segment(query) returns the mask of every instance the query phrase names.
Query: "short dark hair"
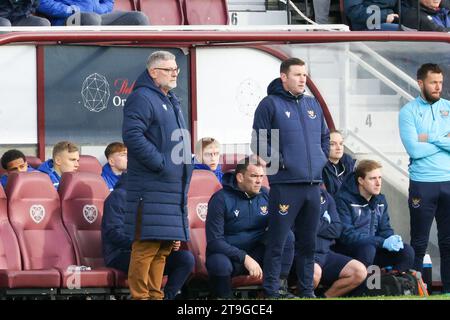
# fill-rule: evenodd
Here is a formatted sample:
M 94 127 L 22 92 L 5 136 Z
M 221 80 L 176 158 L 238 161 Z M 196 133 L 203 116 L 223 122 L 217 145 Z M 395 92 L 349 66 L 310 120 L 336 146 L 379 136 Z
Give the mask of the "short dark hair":
M 305 62 L 302 60 L 298 58 L 290 58 L 283 61 L 280 66 L 280 73 L 288 74 L 289 68 L 293 65 L 305 66 Z
M 26 158 L 24 154 L 20 151 L 16 149 L 12 149 L 7 151 L 2 155 L 1 160 L 1 164 L 4 169 L 7 170 L 7 166 L 9 162 L 22 158 L 24 162 L 26 162 Z
M 253 157 L 248 156 L 246 157 L 240 161 L 238 163 L 235 170 L 235 174 L 241 173 L 243 174 L 246 172 L 249 165 L 252 164 L 256 166 L 262 166 L 262 164 L 260 161 Z
M 106 148 L 104 152 L 106 158 L 109 159 L 109 156 L 113 154 L 113 153 L 126 151 L 127 149 L 126 145 L 124 143 L 120 142 L 111 142 Z
M 367 173 L 372 171 L 376 169 L 382 168 L 382 166 L 379 162 L 372 160 L 361 160 L 357 166 L 355 170 L 355 178 L 357 182 L 359 177 L 363 179 L 366 177 Z
M 425 80 L 429 72 L 433 73 L 442 74 L 443 72 L 439 65 L 438 64 L 430 63 L 424 63 L 417 71 L 417 80 Z

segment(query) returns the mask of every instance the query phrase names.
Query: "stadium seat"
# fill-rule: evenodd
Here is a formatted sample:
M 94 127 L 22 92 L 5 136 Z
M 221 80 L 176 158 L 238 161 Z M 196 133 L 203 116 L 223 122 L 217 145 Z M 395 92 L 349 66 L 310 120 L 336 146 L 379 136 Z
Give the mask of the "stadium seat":
M 37 169 L 42 163 L 41 159 L 35 156 L 26 156 L 26 160 L 29 166 L 33 167 L 33 168 Z
M 184 15 L 186 20 L 186 24 L 191 25 L 228 25 L 229 23 L 228 9 L 226 0 L 211 0 L 207 1 L 203 0 L 184 0 Z
M 68 232 L 74 247 L 77 265 L 81 265 L 90 267 L 97 272 L 101 271 L 106 274 L 108 279 L 114 279 L 114 271 L 104 266 L 101 237 L 101 223 L 103 215 L 103 208 L 105 199 L 109 194 L 109 190 L 101 176 L 88 172 L 68 172 L 63 174 L 58 191 L 61 200 L 62 220 L 65 227 Z
M 194 170 L 191 181 L 188 193 L 188 210 L 190 233 L 190 240 L 187 244 L 189 250 L 193 253 L 195 260 L 195 265 L 193 277 L 198 278 L 207 279 L 207 273 L 205 264 L 206 250 L 206 244 L 205 223 L 207 211 L 207 205 L 212 195 L 223 187 L 212 172 L 204 170 Z
M 6 192 L 8 199 L 8 213 L 11 224 L 17 236 L 19 245 L 21 251 L 24 270 L 49 269 L 57 269 L 61 276 L 61 293 L 77 294 L 75 289 L 100 288 L 94 293 L 107 293 L 106 287 L 112 286 L 114 282 L 112 273 L 94 270 L 90 271 L 70 271 L 67 267 L 77 265 L 73 245 L 62 221 L 60 201 L 58 194 L 46 174 L 39 172 L 31 172 L 27 173 L 14 173 L 10 175 Z
M 135 1 L 137 0 L 115 0 L 114 3 L 114 10 L 117 11 L 133 11 L 137 10 L 137 7 Z
M 26 294 L 34 294 L 52 293 L 52 291 L 60 286 L 60 276 L 58 270 L 22 270 L 21 256 L 17 238 L 9 222 L 7 214 L 7 203 L 6 196 L 2 187 L 0 185 L 0 289 L 1 295 L 14 295 L 18 293 L 13 289 L 26 288 L 31 292 L 23 292 Z M 30 288 L 47 288 L 46 293 L 44 290 L 34 291 Z
M 182 7 L 181 0 L 138 0 L 137 4 L 138 10 L 146 14 L 149 19 L 151 25 L 183 25 L 185 21 Z
M 245 158 L 246 154 L 221 154 L 220 157 L 219 162 L 222 166 L 222 172 L 225 173 L 227 172 L 235 169 L 238 162 Z
M 102 167 L 100 163 L 96 157 L 89 155 L 80 155 L 78 172 L 88 172 L 93 173 L 99 175 L 101 175 L 102 171 Z

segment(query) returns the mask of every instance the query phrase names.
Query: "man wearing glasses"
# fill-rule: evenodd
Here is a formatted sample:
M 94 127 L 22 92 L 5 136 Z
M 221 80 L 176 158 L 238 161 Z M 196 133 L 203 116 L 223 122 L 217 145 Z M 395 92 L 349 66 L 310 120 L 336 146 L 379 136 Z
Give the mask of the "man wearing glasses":
M 166 260 L 172 249 L 174 241 L 189 241 L 186 202 L 186 195 L 192 173 L 190 141 L 177 97 L 170 91 L 176 87 L 179 70 L 174 55 L 166 51 L 157 51 L 151 54 L 147 62 L 147 68 L 137 80 L 135 86 L 124 107 L 123 130 L 123 140 L 128 150 L 127 205 L 125 215 L 125 234 L 133 241 L 128 276 L 130 291 L 133 299 L 163 299 L 163 293 L 160 289 Z

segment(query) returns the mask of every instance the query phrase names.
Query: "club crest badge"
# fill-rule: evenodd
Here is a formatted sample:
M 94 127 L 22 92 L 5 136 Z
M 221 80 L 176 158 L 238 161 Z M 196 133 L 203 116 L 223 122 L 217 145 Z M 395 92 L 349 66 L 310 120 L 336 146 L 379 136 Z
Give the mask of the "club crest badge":
M 290 118 L 290 112 L 289 111 L 285 111 L 286 116 L 289 118 Z
M 207 203 L 198 203 L 196 207 L 196 212 L 198 217 L 201 221 L 205 222 L 206 220 L 208 205 Z
M 41 205 L 32 205 L 29 211 L 31 219 L 37 224 L 38 224 L 44 219 L 45 215 L 45 208 Z
M 420 203 L 421 199 L 419 198 L 414 198 L 414 196 L 411 200 L 411 206 L 414 208 L 418 208 L 420 207 Z
M 268 210 L 267 206 L 261 206 L 260 209 L 260 214 L 264 216 L 268 214 Z
M 449 115 L 449 110 L 445 110 L 441 109 L 440 112 L 441 117 L 448 117 Z
M 234 210 L 233 212 L 236 218 L 237 217 L 238 217 L 240 212 L 238 209 Z
M 289 205 L 287 205 L 279 204 L 279 214 L 283 215 L 287 215 L 288 213 Z
M 315 112 L 313 111 L 315 110 L 307 110 L 308 115 L 311 119 L 315 119 L 317 116 Z
M 94 205 L 85 205 L 83 208 L 83 216 L 86 221 L 91 224 L 95 222 L 98 216 L 98 210 L 96 206 Z

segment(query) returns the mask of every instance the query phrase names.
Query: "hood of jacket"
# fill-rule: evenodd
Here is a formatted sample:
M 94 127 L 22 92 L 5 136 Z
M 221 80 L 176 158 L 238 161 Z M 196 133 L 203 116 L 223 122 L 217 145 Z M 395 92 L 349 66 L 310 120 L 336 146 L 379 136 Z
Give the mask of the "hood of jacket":
M 295 100 L 300 98 L 304 95 L 302 94 L 298 95 L 300 96 L 295 96 L 288 91 L 285 90 L 282 84 L 281 78 L 276 78 L 268 85 L 267 92 L 268 95 L 275 95 L 283 97 L 287 99 Z

